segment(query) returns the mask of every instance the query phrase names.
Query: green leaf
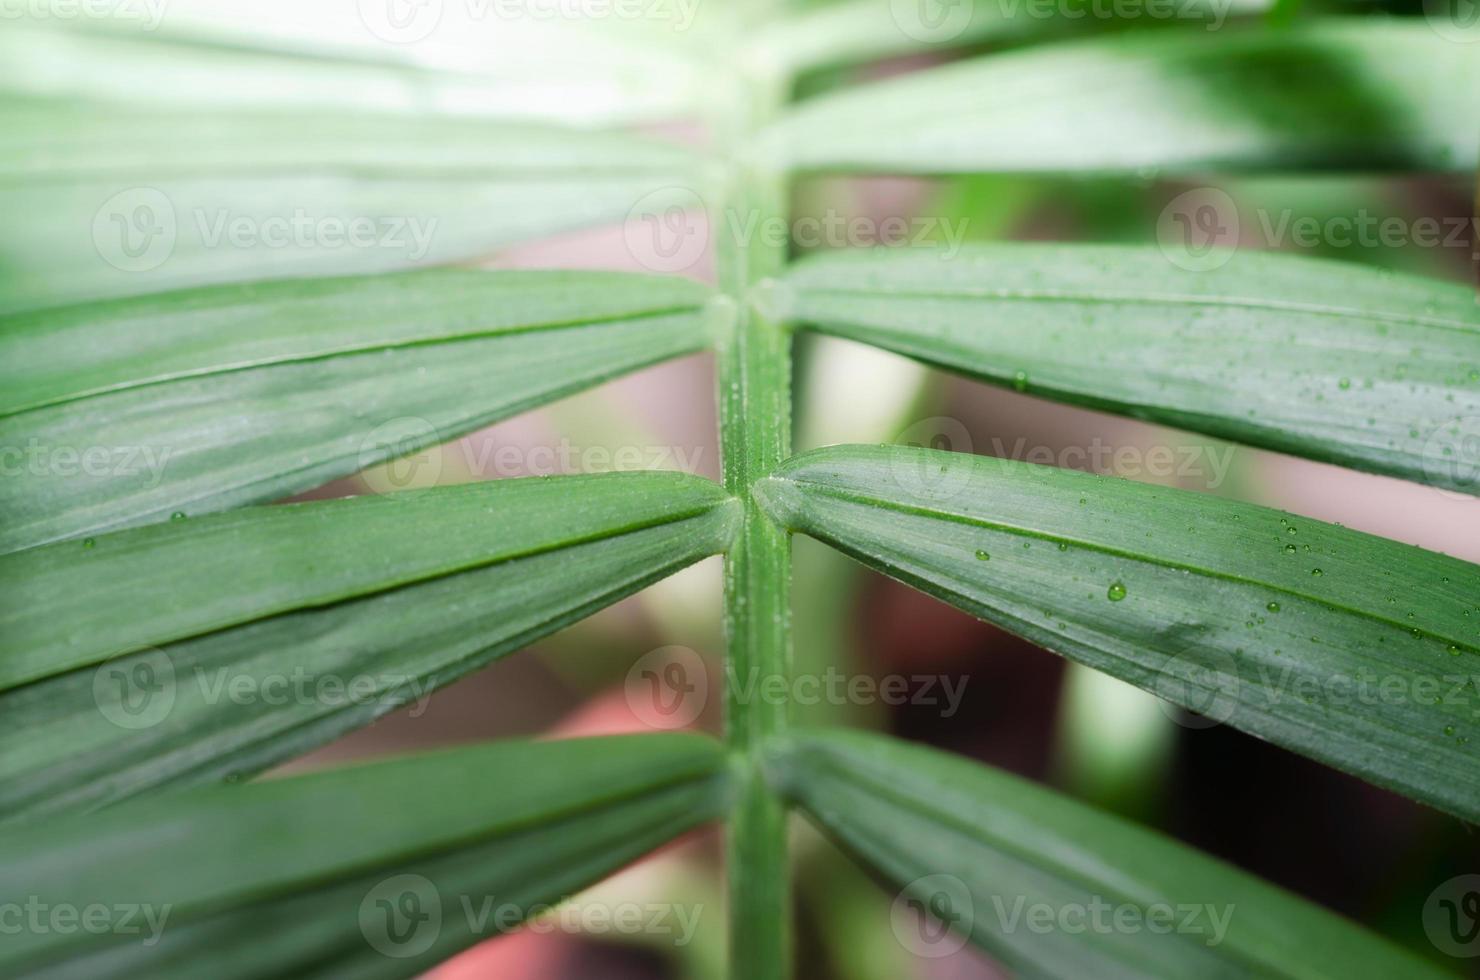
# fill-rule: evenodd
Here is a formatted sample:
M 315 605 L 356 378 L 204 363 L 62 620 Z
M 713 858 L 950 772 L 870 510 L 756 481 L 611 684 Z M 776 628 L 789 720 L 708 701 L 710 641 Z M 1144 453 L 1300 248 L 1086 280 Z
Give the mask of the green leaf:
M 932 912 L 918 935 L 920 950 L 937 955 L 952 948 L 944 925 L 997 957 L 1017 975 L 1039 977 L 1204 977 L 1208 978 L 1447 977 L 1409 953 L 1314 905 L 1163 836 L 1058 795 L 1022 779 L 938 752 L 875 734 L 820 732 L 801 735 L 773 755 L 772 778 L 821 828 L 901 890 L 901 905 Z M 909 920 L 895 919 L 902 935 L 917 939 Z
M 864 563 L 1056 652 L 1226 723 L 1472 821 L 1480 817 L 1480 771 L 1474 764 L 1480 732 L 1473 710 L 1473 679 L 1480 656 L 1480 566 L 1302 517 L 1209 496 L 1013 461 L 897 447 L 844 447 L 803 454 L 756 488 L 763 505 L 791 528 L 827 542 Z
M 1455 452 L 1464 418 L 1480 415 L 1480 307 L 1472 288 L 1329 261 L 1241 251 L 1214 270 L 1187 272 L 1157 249 L 1144 247 L 1018 244 L 969 246 L 954 257 L 912 248 L 828 254 L 793 268 L 778 295 L 787 319 L 1019 390 L 1375 472 L 1480 494 L 1480 482 Z
M 24 922 L 0 950 L 0 967 L 7 976 L 171 977 L 414 976 L 470 944 L 508 929 L 539 906 L 561 900 L 691 827 L 721 815 L 728 797 L 724 755 L 712 740 L 687 734 L 544 742 L 509 742 L 444 751 L 239 787 L 211 788 L 9 832 L 0 848 L 0 877 L 6 894 L 48 909 L 108 909 L 105 931 L 34 928 Z M 481 921 L 478 913 L 489 903 L 500 912 Z
M 1285 30 L 1170 30 L 1137 32 L 985 57 L 861 87 L 805 103 L 775 125 L 765 139 L 767 157 L 790 169 L 935 174 L 983 172 L 1132 173 L 1154 169 L 1474 171 L 1480 147 L 1454 119 L 1473 117 L 1480 65 L 1467 45 L 1449 40 L 1423 23 L 1373 18 Z
M 207 288 L 48 310 L 0 320 L 0 449 L 14 465 L 0 488 L 0 551 L 162 519 L 177 511 L 195 514 L 280 498 L 397 456 L 438 444 L 508 416 L 652 363 L 700 349 L 709 341 L 708 290 L 693 281 L 612 273 L 431 270 L 378 277 L 276 282 Z
M 772 61 L 794 72 L 916 54 L 938 54 L 985 43 L 1023 42 L 1119 27 L 1150 9 L 1072 2 L 1050 6 L 1021 0 L 960 0 L 947 4 L 861 0 L 838 0 L 805 8 L 768 26 L 752 43 Z M 1175 7 L 1175 20 L 1184 25 L 1197 24 L 1207 30 L 1221 30 L 1227 18 L 1253 15 L 1270 8 L 1270 0 L 1181 0 Z
M 698 111 L 712 95 L 713 73 L 668 25 L 614 24 L 610 17 L 582 24 L 566 16 L 556 19 L 485 17 L 470 26 L 453 22 L 457 8 L 445 4 L 427 43 L 402 44 L 374 32 L 394 26 L 385 20 L 371 25 L 376 8 L 347 4 L 307 8 L 290 0 L 238 9 L 211 2 L 170 1 L 155 30 L 141 30 L 137 19 L 91 19 L 79 29 L 62 15 L 11 19 L 0 39 L 1 91 L 30 96 L 74 98 L 131 107 L 148 106 L 206 109 L 305 109 L 559 122 L 585 126 L 669 119 Z M 423 15 L 438 12 L 429 5 L 414 13 L 409 29 L 415 32 Z
M 712 483 L 678 474 L 636 473 L 600 476 L 513 480 L 325 502 L 248 509 L 147 527 L 0 557 L 0 689 L 0 708 L 8 722 L 0 736 L 0 815 L 8 817 L 101 806 L 165 784 L 205 782 L 260 771 L 408 704 L 419 705 L 431 691 L 728 546 L 736 516 L 734 504 Z
M 528 124 L 432 116 L 411 118 L 337 113 L 171 113 L 90 103 L 0 100 L 0 205 L 10 220 L 0 244 L 0 312 L 204 284 L 273 277 L 375 272 L 475 258 L 512 243 L 605 221 L 620 221 L 638 206 L 649 207 L 698 183 L 695 155 L 682 147 L 626 136 Z

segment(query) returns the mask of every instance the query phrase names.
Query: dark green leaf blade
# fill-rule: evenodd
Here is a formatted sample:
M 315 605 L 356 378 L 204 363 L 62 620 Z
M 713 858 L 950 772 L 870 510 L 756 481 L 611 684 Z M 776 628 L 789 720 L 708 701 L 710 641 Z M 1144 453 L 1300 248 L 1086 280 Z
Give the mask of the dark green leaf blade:
M 517 480 L 337 501 L 244 510 L 101 536 L 91 548 L 72 542 L 0 558 L 6 600 L 0 611 L 1 708 L 9 722 L 0 739 L 0 819 L 103 806 L 165 785 L 201 783 L 258 772 L 421 699 L 437 688 L 728 546 L 734 506 L 709 482 L 675 474 L 640 474 Z
M 1025 977 L 1440 977 L 1448 975 L 1349 922 L 1174 841 L 999 771 L 883 736 L 835 732 L 801 734 L 774 754 L 771 776 L 824 830 L 898 887 L 915 907 L 928 907 L 957 930 Z
M 133 921 L 142 934 L 27 929 L 9 938 L 0 957 L 6 975 L 143 977 L 184 976 L 412 976 L 471 943 L 512 927 L 516 921 L 464 915 L 466 900 L 475 914 L 488 898 L 507 912 L 558 901 L 687 829 L 720 815 L 727 803 L 724 753 L 711 739 L 685 734 L 533 743 L 519 741 L 457 749 L 240 787 L 219 787 L 121 807 L 108 812 L 8 833 L 0 860 L 6 894 L 31 896 L 49 906 L 143 908 L 166 916 L 153 944 L 143 916 Z M 383 905 L 412 894 L 412 917 L 391 921 Z
M 862 562 L 1054 651 L 1238 728 L 1470 820 L 1480 817 L 1480 771 L 1474 764 L 1480 733 L 1468 695 L 1480 650 L 1480 566 L 1306 518 L 1210 496 L 1006 460 L 894 447 L 841 447 L 803 454 L 757 488 L 764 505 L 788 526 L 833 545 Z
M 3 551 L 164 519 L 177 511 L 195 514 L 283 497 L 453 437 L 640 367 L 704 348 L 713 329 L 708 289 L 692 281 L 614 273 L 432 270 L 373 277 L 264 283 L 214 287 L 40 311 L 0 320 L 0 449 L 21 463 L 0 487 L 0 509 L 8 516 L 0 536 Z
M 1480 68 L 1468 45 L 1451 41 L 1422 22 L 1367 19 L 1280 30 L 1201 30 L 1135 32 L 980 58 L 827 96 L 803 105 L 771 128 L 767 151 L 795 170 L 936 174 L 981 172 L 1132 173 L 1149 169 L 1473 171 L 1480 153 L 1471 134 L 1453 120 L 1475 117 Z
M 821 330 L 1045 397 L 1124 414 L 1343 465 L 1480 494 L 1480 474 L 1456 452 L 1465 419 L 1480 416 L 1480 307 L 1472 287 L 1377 272 L 1345 263 L 1255 252 L 1234 253 L 1222 267 L 1194 273 L 1175 266 L 1159 249 L 1129 246 L 1015 244 L 970 246 L 949 258 L 928 250 L 888 249 L 827 255 L 793 268 L 778 294 L 785 316 Z

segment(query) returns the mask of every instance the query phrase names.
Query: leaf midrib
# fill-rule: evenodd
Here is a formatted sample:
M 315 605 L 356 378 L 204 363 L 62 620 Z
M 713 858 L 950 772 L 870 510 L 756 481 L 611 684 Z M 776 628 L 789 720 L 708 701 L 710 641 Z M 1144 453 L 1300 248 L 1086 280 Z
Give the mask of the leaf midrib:
M 204 624 L 194 631 L 153 642 L 170 644 L 191 640 L 291 612 L 330 608 L 345 602 L 387 593 L 410 586 L 580 545 L 620 538 L 645 529 L 680 523 L 707 516 L 734 503 L 734 498 L 722 498 L 672 511 L 662 515 L 539 544 L 516 551 L 435 568 L 419 575 L 379 582 L 357 591 L 336 593 L 313 601 L 294 604 L 241 618 L 227 618 Z M 70 661 L 60 669 L 50 663 L 37 665 L 31 660 L 29 669 L 8 675 L 0 671 L 0 692 L 16 688 L 137 652 L 143 648 L 138 646 L 79 661 Z
M 1217 306 L 1242 309 L 1300 313 L 1315 316 L 1356 319 L 1405 325 L 1421 325 L 1467 333 L 1480 342 L 1480 324 L 1438 317 L 1410 315 L 1398 312 L 1376 312 L 1325 304 L 1318 304 L 1237 296 L 1202 297 L 1195 294 L 1155 293 L 1140 294 L 1087 290 L 1030 290 L 953 288 L 949 290 L 923 290 L 912 288 L 848 287 L 828 286 L 812 288 L 802 285 L 794 285 L 798 292 L 805 294 L 834 294 L 846 297 L 900 298 L 930 300 L 980 299 L 991 300 L 1019 300 L 1051 302 L 1080 302 L 1098 304 L 1124 304 L 1204 307 Z M 828 317 L 835 322 L 850 322 L 834 314 Z M 874 330 L 902 329 L 872 326 Z M 909 328 L 902 328 L 908 333 L 917 333 Z
M 79 402 L 104 395 L 149 388 L 178 381 L 227 375 L 274 366 L 312 363 L 353 355 L 436 346 L 541 332 L 607 326 L 625 322 L 637 323 L 690 312 L 702 316 L 703 306 L 696 304 L 684 304 L 651 309 L 640 313 L 611 315 L 593 319 L 575 318 L 521 325 L 502 329 L 487 329 L 440 337 L 415 338 L 398 342 L 348 346 L 305 354 L 292 354 L 247 361 L 213 365 L 197 369 L 179 371 L 143 380 L 121 382 L 117 384 L 89 389 L 0 411 L 0 419 L 6 419 L 42 409 Z M 702 349 L 705 343 L 702 330 L 696 330 L 692 350 Z
M 806 486 L 819 495 L 874 508 L 1023 536 L 1054 543 L 1064 543 L 1106 555 L 1250 587 L 1265 589 L 1318 605 L 1332 611 L 1366 619 L 1407 633 L 1411 629 L 1408 624 L 1368 611 L 1351 607 L 1286 586 L 1164 558 L 1012 524 L 911 505 L 872 496 L 857 490 L 844 489 L 790 475 L 769 478 Z M 1480 652 L 1467 641 L 1434 631 L 1424 630 L 1426 636 L 1453 644 L 1471 652 Z

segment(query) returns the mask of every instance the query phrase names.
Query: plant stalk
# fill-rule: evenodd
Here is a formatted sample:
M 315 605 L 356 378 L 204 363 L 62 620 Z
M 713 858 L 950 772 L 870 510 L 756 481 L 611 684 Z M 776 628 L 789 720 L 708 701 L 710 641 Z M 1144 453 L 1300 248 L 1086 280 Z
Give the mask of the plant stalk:
M 740 789 L 727 830 L 727 872 L 729 895 L 729 976 L 734 980 L 781 980 L 791 974 L 790 897 L 785 805 L 767 787 L 760 772 L 759 752 L 765 742 L 787 730 L 788 699 L 771 695 L 790 691 L 790 545 L 788 532 L 771 521 L 752 500 L 751 487 L 791 454 L 791 336 L 785 325 L 767 318 L 757 286 L 780 271 L 786 260 L 785 247 L 764 243 L 757 235 L 741 241 L 741 231 L 787 216 L 785 180 L 742 164 L 711 221 L 721 288 L 738 304 L 732 332 L 719 344 L 717 369 L 724 485 L 743 502 L 743 524 L 725 560 L 725 620 L 727 641 L 726 716 L 727 743 L 738 767 Z M 745 158 L 741 143 L 770 112 L 772 87 L 763 83 L 749 93 L 745 124 L 735 128 L 732 160 Z

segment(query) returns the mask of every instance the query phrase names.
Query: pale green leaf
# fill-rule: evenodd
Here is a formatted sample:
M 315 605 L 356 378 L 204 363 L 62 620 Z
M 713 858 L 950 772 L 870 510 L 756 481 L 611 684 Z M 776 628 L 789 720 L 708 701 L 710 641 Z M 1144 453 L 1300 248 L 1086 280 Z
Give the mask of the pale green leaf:
M 513 243 L 602 222 L 621 222 L 634 210 L 703 184 L 702 168 L 689 150 L 652 140 L 525 123 L 344 113 L 168 112 L 83 102 L 0 100 L 0 206 L 9 221 L 0 242 L 0 312 L 219 282 L 386 271 L 476 258 Z
M 1480 112 L 1480 64 L 1471 46 L 1448 39 L 1425 23 L 1372 18 L 1281 30 L 1172 30 L 1135 32 L 983 57 L 829 95 L 798 107 L 774 126 L 765 140 L 765 155 L 792 169 L 932 174 L 985 172 L 1126 173 L 1210 168 L 1245 171 L 1364 170 L 1473 171 L 1480 149 L 1464 121 Z
M 491 0 L 476 24 L 457 23 L 456 14 L 473 12 L 460 4 L 422 4 L 407 10 L 406 29 L 398 31 L 388 17 L 396 8 L 368 3 L 305 4 L 296 0 L 266 0 L 246 6 L 209 0 L 141 0 L 114 8 L 117 18 L 79 22 L 75 15 L 9 19 L 0 39 L 0 92 L 116 104 L 205 109 L 304 109 L 558 122 L 584 126 L 664 119 L 695 113 L 710 98 L 709 74 L 675 28 L 679 20 L 616 31 L 611 19 L 581 23 L 569 18 L 499 17 Z
M 757 56 L 794 72 L 904 56 L 948 53 L 958 48 L 993 43 L 1031 41 L 1118 27 L 1139 16 L 1175 21 L 1179 25 L 1220 31 L 1230 18 L 1259 14 L 1270 6 L 1269 0 L 1179 0 L 1175 4 L 1121 5 L 1072 0 L 902 0 L 839 0 L 812 5 L 770 24 L 751 42 Z

